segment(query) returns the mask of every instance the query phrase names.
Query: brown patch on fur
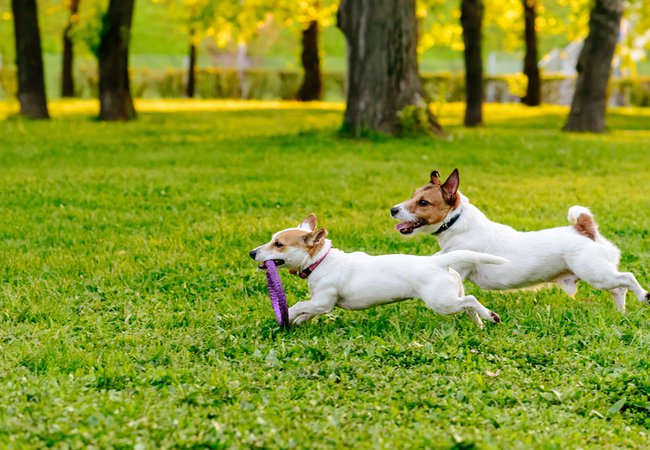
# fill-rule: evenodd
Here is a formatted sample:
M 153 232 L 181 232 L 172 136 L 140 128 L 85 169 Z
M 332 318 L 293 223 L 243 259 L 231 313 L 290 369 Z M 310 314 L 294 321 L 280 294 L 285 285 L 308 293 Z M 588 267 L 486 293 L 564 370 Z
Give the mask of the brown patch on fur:
M 314 231 L 305 237 L 305 245 L 307 245 L 309 249 L 308 250 L 309 255 L 313 257 L 323 246 L 325 242 L 325 239 L 328 233 L 326 229 L 322 228 Z
M 452 203 L 447 202 L 444 197 L 443 192 L 440 185 L 436 185 L 428 184 L 415 191 L 412 197 L 405 205 L 408 211 L 423 221 L 427 224 L 434 224 L 442 222 L 449 212 L 459 206 L 460 202 L 460 196 L 456 194 L 452 199 Z M 419 203 L 423 200 L 427 203 L 424 206 Z
M 577 219 L 574 225 L 573 225 L 577 232 L 582 235 L 585 236 L 594 241 L 596 240 L 597 232 L 597 227 L 593 219 L 590 215 L 585 214 L 581 214 Z
M 266 245 L 271 250 L 282 253 L 288 248 L 302 247 L 306 249 L 310 256 L 314 255 L 321 249 L 325 242 L 325 238 L 328 233 L 326 229 L 322 228 L 311 232 L 304 230 L 288 230 L 283 232 L 276 236 L 276 238 Z M 276 243 L 281 243 L 279 248 Z
M 315 214 L 311 213 L 301 222 L 300 226 L 301 228 L 304 224 L 305 225 L 312 229 L 310 230 L 315 230 L 317 225 L 317 218 Z
M 315 256 L 323 247 L 325 243 L 325 240 L 323 239 L 317 244 L 308 249 L 308 253 L 311 257 Z
M 413 215 L 419 219 L 418 226 L 438 224 L 443 221 L 452 210 L 457 209 L 460 205 L 461 199 L 458 193 L 459 177 L 458 169 L 454 169 L 447 179 L 442 185 L 440 182 L 440 173 L 435 170 L 431 173 L 431 182 L 428 184 L 419 188 L 413 193 L 412 198 L 404 203 L 405 208 Z
M 453 203 L 451 206 L 451 210 L 458 208 L 460 206 L 461 200 L 460 196 L 457 193 L 453 198 Z
M 276 236 L 273 240 L 265 245 L 269 250 L 282 253 L 288 248 L 292 247 L 301 246 L 306 246 L 304 240 L 305 235 L 309 234 L 309 232 L 305 230 L 292 230 L 294 229 L 282 232 Z M 277 245 L 279 242 L 280 246 Z
M 272 244 L 276 241 L 280 242 L 284 246 L 294 246 L 304 244 L 303 237 L 310 233 L 305 230 L 288 230 L 279 234 L 276 238 L 272 243 Z

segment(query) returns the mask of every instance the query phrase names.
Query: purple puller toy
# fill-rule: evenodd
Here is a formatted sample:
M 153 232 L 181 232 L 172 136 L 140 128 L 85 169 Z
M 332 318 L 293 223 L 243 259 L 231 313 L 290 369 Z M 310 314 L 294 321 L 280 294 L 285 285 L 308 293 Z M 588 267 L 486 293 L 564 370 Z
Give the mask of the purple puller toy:
M 264 262 L 266 269 L 266 274 L 270 299 L 275 313 L 278 324 L 282 327 L 287 328 L 290 326 L 289 321 L 288 308 L 286 298 L 281 280 L 274 262 L 271 259 Z

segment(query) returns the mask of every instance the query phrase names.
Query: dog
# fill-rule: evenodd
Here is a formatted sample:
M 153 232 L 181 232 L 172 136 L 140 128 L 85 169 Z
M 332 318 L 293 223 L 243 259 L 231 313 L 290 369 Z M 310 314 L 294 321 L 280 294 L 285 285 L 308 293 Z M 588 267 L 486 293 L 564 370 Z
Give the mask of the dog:
M 371 256 L 362 252 L 346 253 L 332 247 L 331 241 L 327 239 L 328 231 L 323 228 L 316 229 L 317 217 L 311 213 L 295 228 L 288 228 L 274 234 L 269 242 L 250 251 L 250 257 L 260 264 L 259 268 L 264 269 L 264 261 L 273 260 L 276 266 L 294 271 L 302 278 L 307 278 L 312 300 L 299 302 L 289 308 L 289 320 L 292 325 L 297 325 L 319 315 L 328 313 L 336 306 L 348 310 L 362 310 L 370 307 L 394 302 L 414 297 L 420 297 L 431 310 L 446 315 L 465 311 L 482 329 L 482 318 L 494 323 L 501 322 L 499 315 L 483 306 L 473 295 L 465 295 L 460 275 L 448 266 L 455 266 L 461 268 L 483 264 L 503 264 L 507 262 L 504 258 L 465 250 L 432 256 L 392 255 Z
M 601 235 L 593 215 L 586 207 L 572 206 L 568 212 L 569 226 L 526 232 L 520 232 L 508 226 L 491 221 L 459 191 L 459 171 L 455 168 L 445 182 L 441 183 L 439 171 L 433 171 L 430 175 L 430 182 L 416 190 L 410 199 L 396 205 L 390 209 L 391 216 L 401 221 L 395 228 L 404 235 L 425 233 L 437 236 L 442 254 L 463 249 L 492 254 L 508 259 L 509 263 L 501 265 L 484 265 L 457 267 L 453 266 L 464 279 L 468 278 L 483 289 L 502 290 L 530 287 L 541 283 L 556 282 L 571 297 L 575 296 L 578 281 L 583 280 L 595 288 L 611 292 L 619 311 L 624 312 L 627 290 L 632 291 L 641 303 L 649 301 L 650 295 L 641 286 L 632 273 L 618 271 L 620 250 Z

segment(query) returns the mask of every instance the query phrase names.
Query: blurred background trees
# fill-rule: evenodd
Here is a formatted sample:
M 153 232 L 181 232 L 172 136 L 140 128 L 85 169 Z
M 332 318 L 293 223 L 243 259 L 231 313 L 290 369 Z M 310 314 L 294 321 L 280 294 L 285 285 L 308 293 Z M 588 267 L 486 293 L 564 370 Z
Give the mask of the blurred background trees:
M 187 59 L 187 79 L 185 89 L 185 97 L 192 98 L 195 96 L 196 84 L 196 69 L 198 54 L 198 48 L 201 42 L 212 28 L 214 19 L 217 14 L 217 2 L 210 0 L 165 0 L 160 3 L 167 7 L 169 16 L 182 30 L 186 37 L 187 41 L 188 54 Z M 233 4 L 228 2 L 223 2 L 227 7 Z
M 577 66 L 578 77 L 568 120 L 565 127 L 566 131 L 589 131 L 600 132 L 605 129 L 606 89 L 611 70 L 612 61 L 619 36 L 620 24 L 623 12 L 624 4 L 623 0 L 596 0 L 590 16 L 589 27 L 589 33 L 579 54 Z
M 61 97 L 75 97 L 74 78 L 74 49 L 72 37 L 72 30 L 75 24 L 79 19 L 79 5 L 81 0 L 68 0 L 69 15 L 69 19 L 63 31 L 62 36 L 63 45 L 62 56 L 61 83 Z
M 135 97 L 197 97 L 320 100 L 344 100 L 349 93 L 347 45 L 344 34 L 335 26 L 338 0 L 136 0 L 127 53 L 123 55 L 121 90 Z M 596 0 L 456 0 L 415 0 L 416 57 L 423 97 L 441 107 L 448 101 L 466 101 L 466 125 L 482 124 L 482 101 L 520 101 L 533 107 L 543 101 L 569 104 L 575 90 L 577 61 L 589 29 L 590 12 Z M 41 38 L 45 86 L 50 98 L 61 96 L 100 96 L 106 85 L 100 66 L 103 32 L 109 32 L 109 0 L 36 0 Z M 623 9 L 612 59 L 613 79 L 607 76 L 605 104 L 649 104 L 650 65 L 644 55 L 650 43 L 650 2 L 643 0 L 622 0 Z M 19 74 L 38 74 L 38 70 L 21 71 L 14 62 L 29 63 L 18 56 L 13 23 L 24 18 L 13 14 L 11 0 L 0 0 L 0 98 L 18 95 Z
M 37 119 L 45 119 L 49 118 L 46 99 L 43 66 L 36 0 L 12 0 L 12 10 L 14 18 L 14 33 L 18 88 L 17 95 L 20 105 L 21 114 L 27 117 Z
M 523 67 L 523 72 L 527 80 L 526 92 L 522 100 L 527 106 L 539 106 L 541 103 L 541 84 L 540 73 L 538 63 L 538 50 L 536 26 L 537 16 L 537 0 L 522 0 L 524 13 L 524 33 L 525 53 Z
M 136 116 L 130 85 L 129 62 L 129 46 L 134 5 L 135 0 L 110 0 L 107 11 L 104 17 L 98 54 L 99 66 L 99 82 L 100 120 L 114 121 L 119 120 L 130 120 Z
M 356 137 L 363 136 L 373 132 L 380 132 L 393 135 L 400 132 L 400 112 L 408 114 L 413 126 L 423 132 L 441 134 L 442 129 L 430 110 L 420 81 L 418 66 L 415 0 L 380 0 L 369 2 L 361 2 L 354 0 L 342 0 L 338 14 L 338 26 L 346 37 L 348 53 L 347 99 L 343 128 L 344 132 Z
M 464 119 L 464 124 L 469 127 L 480 125 L 483 121 L 482 114 L 482 105 L 484 96 L 483 85 L 482 31 L 484 11 L 483 0 L 461 0 L 461 21 L 464 49 L 465 71 L 466 101 L 466 107 Z
M 307 101 L 322 100 L 322 86 L 323 88 L 320 35 L 322 27 L 331 27 L 335 19 L 339 4 L 339 0 L 308 0 L 303 1 L 285 0 L 277 3 L 278 7 L 271 13 L 274 21 L 300 33 L 300 61 L 303 73 L 302 81 L 295 98 L 300 101 Z

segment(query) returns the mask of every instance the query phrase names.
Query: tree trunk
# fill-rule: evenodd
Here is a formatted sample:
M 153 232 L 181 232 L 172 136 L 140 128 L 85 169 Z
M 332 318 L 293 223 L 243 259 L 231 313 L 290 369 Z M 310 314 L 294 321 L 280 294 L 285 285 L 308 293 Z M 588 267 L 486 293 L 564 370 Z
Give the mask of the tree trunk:
M 607 83 L 611 72 L 611 65 L 619 33 L 621 19 L 624 7 L 623 0 L 596 0 L 595 5 L 590 15 L 589 32 L 579 56 L 577 66 L 578 77 L 569 116 L 564 129 L 568 131 L 578 131 L 601 132 L 606 129 L 605 119 Z
M 379 132 L 394 135 L 403 130 L 405 115 L 416 118 L 416 128 L 427 133 L 443 134 L 441 127 L 429 109 L 418 73 L 415 0 L 341 0 L 338 12 L 338 26 L 346 36 L 348 67 L 347 102 L 343 126 L 343 131 L 357 137 L 369 132 Z
M 190 41 L 189 58 L 188 77 L 186 89 L 186 96 L 189 98 L 193 98 L 195 95 L 196 73 L 197 48 L 195 41 L 195 30 L 192 28 L 190 31 Z
M 525 46 L 526 48 L 524 62 L 524 73 L 527 78 L 527 88 L 525 96 L 522 100 L 527 106 L 539 106 L 541 103 L 541 85 L 537 51 L 537 38 L 535 26 L 536 16 L 536 0 L 523 0 L 525 27 Z
M 45 90 L 43 64 L 36 1 L 32 0 L 12 0 L 12 9 L 14 17 L 14 29 L 18 75 L 18 98 L 20 105 L 20 112 L 23 116 L 35 119 L 49 119 Z
M 461 0 L 461 17 L 460 19 L 463 31 L 466 90 L 466 106 L 464 124 L 469 127 L 473 127 L 482 124 L 483 82 L 483 69 L 481 53 L 481 42 L 482 38 L 481 34 L 483 14 L 484 9 L 482 0 Z
M 70 0 L 69 6 L 70 16 L 67 24 L 63 32 L 63 53 L 62 60 L 61 83 L 61 97 L 74 97 L 74 64 L 73 43 L 70 34 L 76 20 L 76 16 L 78 13 L 80 0 Z
M 133 10 L 135 0 L 110 0 L 109 7 L 104 19 L 104 26 L 99 51 L 99 86 L 100 108 L 100 120 L 111 121 L 132 119 L 136 115 L 130 90 L 130 83 L 128 69 L 128 49 Z
M 318 44 L 318 33 L 319 35 L 318 21 L 315 20 L 310 22 L 308 27 L 302 31 L 302 46 L 301 61 L 303 66 L 304 74 L 303 82 L 297 95 L 297 100 L 302 101 L 316 101 L 321 99 L 322 83 L 321 79 L 320 62 Z

